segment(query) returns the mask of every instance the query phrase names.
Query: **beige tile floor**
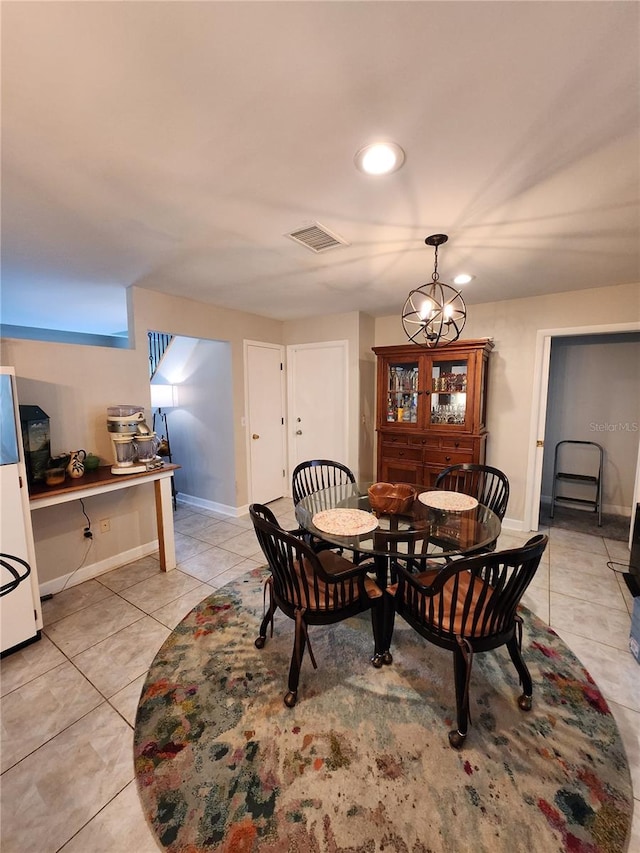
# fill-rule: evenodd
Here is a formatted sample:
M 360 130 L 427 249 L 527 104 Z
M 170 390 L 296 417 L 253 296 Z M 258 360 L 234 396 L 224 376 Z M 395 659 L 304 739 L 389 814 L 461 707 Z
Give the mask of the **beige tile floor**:
M 148 557 L 62 592 L 43 605 L 45 625 L 42 640 L 4 659 L 0 668 L 0 706 L 2 733 L 0 792 L 2 812 L 0 841 L 3 853 L 156 853 L 158 846 L 141 813 L 134 778 L 132 756 L 133 729 L 138 699 L 149 666 L 164 639 L 187 612 L 210 593 L 263 561 L 248 517 L 231 520 L 210 512 L 179 506 L 175 516 L 178 570 L 163 574 L 156 557 Z M 552 528 L 549 546 L 524 603 L 554 628 L 588 668 L 602 690 L 618 723 L 631 767 L 636 806 L 629 852 L 640 851 L 640 668 L 628 651 L 631 599 L 623 580 L 606 567 L 608 559 L 627 564 L 629 555 L 623 543 Z M 284 499 L 271 505 L 284 527 L 296 527 L 291 501 Z M 525 541 L 529 535 L 504 532 L 498 546 L 511 547 Z

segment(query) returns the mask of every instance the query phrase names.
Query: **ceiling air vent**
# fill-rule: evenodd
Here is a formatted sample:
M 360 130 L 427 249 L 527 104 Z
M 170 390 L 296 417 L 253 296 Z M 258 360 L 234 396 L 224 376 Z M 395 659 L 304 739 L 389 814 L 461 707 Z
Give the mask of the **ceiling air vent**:
M 331 232 L 323 226 L 316 222 L 309 224 L 284 235 L 306 247 L 315 253 L 323 252 L 337 247 L 343 245 L 350 245 L 347 241 Z

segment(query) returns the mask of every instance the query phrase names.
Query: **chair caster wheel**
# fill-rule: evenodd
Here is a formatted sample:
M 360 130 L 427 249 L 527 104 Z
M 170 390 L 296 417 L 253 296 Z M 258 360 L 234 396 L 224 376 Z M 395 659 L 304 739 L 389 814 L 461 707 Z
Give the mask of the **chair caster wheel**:
M 461 749 L 466 739 L 466 734 L 462 734 L 456 730 L 452 730 L 448 735 L 449 742 L 451 747 L 457 750 Z
M 289 691 L 284 698 L 284 702 L 285 706 L 291 708 L 295 706 L 297 699 L 297 692 Z
M 532 696 L 528 696 L 524 694 L 520 695 L 517 701 L 519 708 L 523 711 L 530 711 L 532 708 Z
M 376 668 L 381 668 L 383 664 L 383 656 L 379 654 L 375 654 L 371 659 L 371 661 L 372 665 Z
M 261 649 L 265 646 L 266 641 L 266 637 L 265 637 L 260 636 L 256 639 L 254 644 L 256 648 Z
M 389 650 L 383 653 L 382 657 L 382 661 L 384 665 L 388 665 L 392 664 L 393 660 L 393 657 Z

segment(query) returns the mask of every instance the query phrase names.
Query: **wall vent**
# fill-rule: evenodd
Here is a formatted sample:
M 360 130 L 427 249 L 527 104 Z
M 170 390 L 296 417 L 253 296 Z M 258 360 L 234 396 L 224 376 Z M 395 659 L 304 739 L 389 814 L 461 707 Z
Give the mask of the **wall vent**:
M 320 253 L 344 245 L 350 245 L 347 241 L 332 232 L 317 222 L 313 222 L 286 234 L 285 236 L 306 247 L 315 253 Z

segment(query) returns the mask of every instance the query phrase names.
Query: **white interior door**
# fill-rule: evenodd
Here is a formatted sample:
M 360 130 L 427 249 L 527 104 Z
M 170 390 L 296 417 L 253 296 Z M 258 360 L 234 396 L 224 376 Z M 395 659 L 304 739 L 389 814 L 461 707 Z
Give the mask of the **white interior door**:
M 291 471 L 302 461 L 323 458 L 348 463 L 348 343 L 343 341 L 287 346 L 289 421 L 289 458 Z
M 284 352 L 282 346 L 246 341 L 245 346 L 245 376 L 248 449 L 250 498 L 252 502 L 265 503 L 283 496 L 287 492 L 286 469 L 285 415 L 284 394 L 284 374 L 283 370 Z

